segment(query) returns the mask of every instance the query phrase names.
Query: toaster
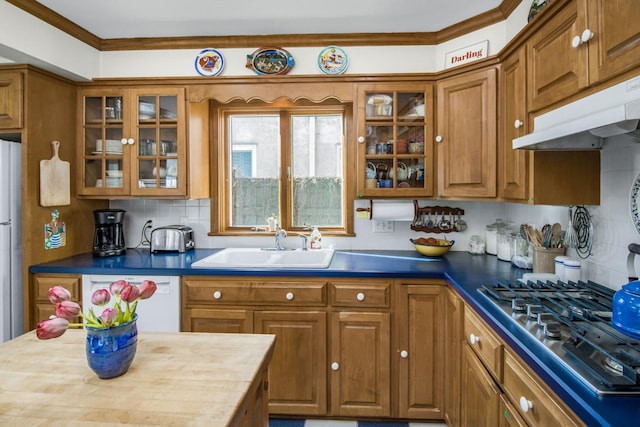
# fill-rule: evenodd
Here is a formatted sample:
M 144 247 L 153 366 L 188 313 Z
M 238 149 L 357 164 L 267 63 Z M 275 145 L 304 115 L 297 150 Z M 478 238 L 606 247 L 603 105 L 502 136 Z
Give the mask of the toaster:
M 150 248 L 151 252 L 168 251 L 178 252 L 182 253 L 195 248 L 194 233 L 192 228 L 188 226 L 178 225 L 169 225 L 152 230 Z

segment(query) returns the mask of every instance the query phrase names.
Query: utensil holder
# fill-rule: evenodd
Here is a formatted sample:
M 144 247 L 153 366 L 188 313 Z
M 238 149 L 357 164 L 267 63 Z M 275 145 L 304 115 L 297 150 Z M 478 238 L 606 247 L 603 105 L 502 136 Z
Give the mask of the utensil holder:
M 565 254 L 566 248 L 549 248 L 534 246 L 533 251 L 533 273 L 555 273 L 555 257 L 560 256 Z

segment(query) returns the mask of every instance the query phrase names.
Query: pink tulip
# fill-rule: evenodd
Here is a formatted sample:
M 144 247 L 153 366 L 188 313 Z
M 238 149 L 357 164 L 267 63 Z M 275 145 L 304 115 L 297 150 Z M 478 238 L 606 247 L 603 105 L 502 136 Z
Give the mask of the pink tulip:
M 59 317 L 55 317 L 50 319 L 42 321 L 38 323 L 36 333 L 38 338 L 44 340 L 49 339 L 56 338 L 64 334 L 68 328 L 69 324 L 68 320 Z
M 101 319 L 104 324 L 108 327 L 108 326 L 112 326 L 116 320 L 118 316 L 118 311 L 112 308 L 107 308 L 105 309 L 104 309 L 101 315 Z
M 126 302 L 131 303 L 138 299 L 140 295 L 140 291 L 137 286 L 133 286 L 129 284 L 123 288 L 120 296 L 122 300 Z
M 151 297 L 155 292 L 157 290 L 157 286 L 155 282 L 153 281 L 148 280 L 144 280 L 139 287 L 140 293 L 139 298 L 142 299 L 147 299 Z
M 52 304 L 56 304 L 62 301 L 67 301 L 71 299 L 71 293 L 67 289 L 59 285 L 49 289 L 48 294 L 49 299 Z
M 81 311 L 81 307 L 78 303 L 71 301 L 62 301 L 57 303 L 55 307 L 55 313 L 59 318 L 63 318 L 67 320 L 70 320 L 79 315 Z
M 99 306 L 103 306 L 107 304 L 110 300 L 111 296 L 110 292 L 106 289 L 97 289 L 92 295 L 91 300 L 92 304 Z
M 118 296 L 120 295 L 124 287 L 125 287 L 130 284 L 126 281 L 124 280 L 119 280 L 110 284 L 110 291 L 113 295 Z

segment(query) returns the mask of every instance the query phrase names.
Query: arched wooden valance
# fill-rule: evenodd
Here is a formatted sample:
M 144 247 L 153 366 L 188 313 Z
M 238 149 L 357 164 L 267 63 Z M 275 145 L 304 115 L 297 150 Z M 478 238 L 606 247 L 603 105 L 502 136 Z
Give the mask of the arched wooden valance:
M 190 102 L 201 102 L 205 100 L 212 100 L 224 104 L 234 101 L 243 100 L 248 102 L 258 100 L 265 102 L 272 102 L 284 98 L 294 101 L 305 99 L 317 103 L 331 99 L 335 99 L 342 102 L 354 102 L 354 82 L 291 82 L 282 80 L 282 82 L 267 82 L 235 83 L 200 85 L 190 86 L 188 92 L 188 98 Z

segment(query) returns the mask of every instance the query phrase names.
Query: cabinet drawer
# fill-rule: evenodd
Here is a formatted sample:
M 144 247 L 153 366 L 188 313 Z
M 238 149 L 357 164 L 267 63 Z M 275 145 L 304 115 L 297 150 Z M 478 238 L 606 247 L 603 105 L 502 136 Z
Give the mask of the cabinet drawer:
M 505 350 L 504 371 L 504 379 L 503 383 L 506 394 L 528 424 L 534 426 L 548 426 L 552 425 L 571 426 L 578 426 L 582 425 L 573 414 L 559 403 L 559 399 L 538 380 L 534 376 L 530 371 L 521 364 L 511 352 Z
M 256 278 L 256 280 L 238 281 L 224 281 L 183 279 L 185 300 L 186 304 L 203 304 L 282 305 L 305 306 L 321 306 L 326 305 L 326 282 L 314 281 L 305 282 L 269 281 Z
M 372 283 L 368 282 L 355 281 L 353 282 L 334 282 L 330 283 L 331 299 L 331 305 L 335 306 L 352 307 L 371 307 L 388 308 L 390 305 L 390 292 L 391 286 L 390 282 L 377 282 Z
M 503 351 L 504 347 L 495 334 L 485 326 L 482 320 L 471 310 L 465 310 L 464 333 L 466 341 L 498 381 L 502 383 L 503 369 Z

